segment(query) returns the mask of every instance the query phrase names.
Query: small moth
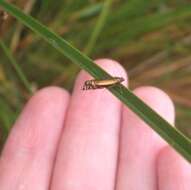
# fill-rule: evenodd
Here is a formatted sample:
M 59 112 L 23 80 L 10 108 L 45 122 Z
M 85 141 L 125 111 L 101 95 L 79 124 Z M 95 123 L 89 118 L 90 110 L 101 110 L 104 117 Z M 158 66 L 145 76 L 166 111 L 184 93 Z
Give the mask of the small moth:
M 85 81 L 84 85 L 83 86 L 83 90 L 96 89 L 104 88 L 106 87 L 110 87 L 120 83 L 124 81 L 124 78 L 120 77 L 114 77 L 110 79 L 100 80 L 98 80 L 94 79 Z

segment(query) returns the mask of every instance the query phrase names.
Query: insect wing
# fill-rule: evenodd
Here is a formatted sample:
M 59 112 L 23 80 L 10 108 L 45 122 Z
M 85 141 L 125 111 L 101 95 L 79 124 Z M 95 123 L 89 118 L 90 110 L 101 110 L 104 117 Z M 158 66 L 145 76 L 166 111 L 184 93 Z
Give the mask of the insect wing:
M 119 81 L 116 79 L 109 79 L 107 80 L 95 80 L 95 82 L 96 86 L 101 87 L 105 87 L 117 84 Z

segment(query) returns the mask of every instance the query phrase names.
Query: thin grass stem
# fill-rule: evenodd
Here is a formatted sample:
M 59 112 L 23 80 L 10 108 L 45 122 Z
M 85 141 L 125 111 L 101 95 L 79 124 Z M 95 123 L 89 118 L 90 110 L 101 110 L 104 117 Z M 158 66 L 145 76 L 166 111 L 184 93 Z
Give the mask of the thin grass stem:
M 9 60 L 10 62 L 10 63 L 15 70 L 18 77 L 25 87 L 30 94 L 32 94 L 32 90 L 29 82 L 27 78 L 20 67 L 19 66 L 15 59 L 14 58 L 12 54 L 8 48 L 3 41 L 0 41 L 0 46 Z

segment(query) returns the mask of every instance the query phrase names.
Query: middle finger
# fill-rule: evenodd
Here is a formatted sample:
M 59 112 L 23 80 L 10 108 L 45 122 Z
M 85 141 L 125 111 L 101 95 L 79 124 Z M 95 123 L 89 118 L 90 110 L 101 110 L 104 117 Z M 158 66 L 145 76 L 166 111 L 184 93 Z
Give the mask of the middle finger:
M 57 190 L 64 189 L 75 189 L 82 190 L 86 189 L 97 190 L 112 190 L 114 186 L 118 147 L 118 138 L 121 115 L 121 103 L 105 89 L 82 91 L 81 88 L 85 80 L 91 78 L 83 72 L 82 72 L 77 80 L 70 105 L 65 127 L 58 152 L 54 175 L 53 178 L 52 188 Z M 107 60 L 98 61 L 100 65 L 114 76 L 120 76 L 125 78 L 125 72 L 119 64 L 113 61 Z

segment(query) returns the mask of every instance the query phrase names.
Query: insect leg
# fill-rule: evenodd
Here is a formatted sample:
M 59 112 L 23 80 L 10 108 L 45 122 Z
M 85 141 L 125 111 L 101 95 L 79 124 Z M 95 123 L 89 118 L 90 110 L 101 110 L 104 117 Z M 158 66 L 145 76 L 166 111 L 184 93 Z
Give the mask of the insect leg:
M 85 90 L 85 83 L 82 88 L 82 90 Z
M 88 88 L 89 90 L 93 88 L 92 87 L 91 85 L 88 85 Z

